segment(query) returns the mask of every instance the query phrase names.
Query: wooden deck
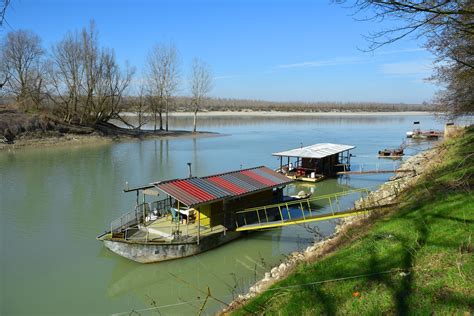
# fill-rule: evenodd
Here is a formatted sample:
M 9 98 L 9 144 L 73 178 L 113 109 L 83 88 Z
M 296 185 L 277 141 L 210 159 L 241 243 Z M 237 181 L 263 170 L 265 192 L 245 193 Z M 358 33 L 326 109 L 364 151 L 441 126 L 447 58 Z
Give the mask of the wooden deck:
M 198 225 L 197 221 L 189 224 L 172 222 L 168 217 L 162 217 L 144 226 L 140 226 L 139 231 L 132 235 L 127 239 L 137 241 L 141 240 L 154 241 L 171 241 L 180 236 L 180 241 L 192 241 L 197 239 L 198 233 Z M 212 234 L 224 232 L 224 226 L 220 225 L 212 227 L 201 225 L 199 234 L 201 238 L 205 237 Z

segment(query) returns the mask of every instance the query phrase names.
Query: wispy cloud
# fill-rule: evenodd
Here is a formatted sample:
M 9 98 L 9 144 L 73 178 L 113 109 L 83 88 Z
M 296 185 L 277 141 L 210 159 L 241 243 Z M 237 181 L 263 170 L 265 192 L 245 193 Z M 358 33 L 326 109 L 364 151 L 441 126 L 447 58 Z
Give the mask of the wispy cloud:
M 214 80 L 231 79 L 235 78 L 246 77 L 250 75 L 220 75 L 218 76 L 214 76 L 213 78 Z
M 318 67 L 337 66 L 342 65 L 359 64 L 363 63 L 368 62 L 366 59 L 358 57 L 338 57 L 329 59 L 322 60 L 308 61 L 296 63 L 288 64 L 284 64 L 278 65 L 275 67 L 281 69 L 294 68 L 305 68 Z
M 274 67 L 278 69 L 293 68 L 301 68 L 322 67 L 357 64 L 369 63 L 374 61 L 370 56 L 354 57 L 347 56 L 345 57 L 338 57 L 327 59 L 308 61 L 301 62 L 288 64 L 281 64 Z M 427 49 L 421 48 L 405 48 L 407 49 L 402 49 L 386 51 L 376 51 L 372 56 L 392 55 L 425 51 Z
M 414 61 L 380 64 L 380 70 L 383 74 L 390 75 L 402 75 L 400 76 L 406 75 L 410 76 L 411 75 L 429 75 L 432 71 L 433 65 L 430 60 L 414 60 Z
M 384 51 L 375 51 L 374 54 L 377 55 L 388 55 L 397 54 L 408 53 L 426 51 L 426 49 L 424 48 L 406 48 L 408 49 L 403 49 Z

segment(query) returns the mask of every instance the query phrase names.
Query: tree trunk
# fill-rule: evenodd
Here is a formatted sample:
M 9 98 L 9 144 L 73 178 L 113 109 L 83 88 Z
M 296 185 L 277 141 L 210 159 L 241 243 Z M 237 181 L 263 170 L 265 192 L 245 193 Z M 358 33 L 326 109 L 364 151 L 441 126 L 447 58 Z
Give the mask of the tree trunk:
M 166 116 L 165 120 L 166 126 L 166 131 L 168 131 L 168 115 L 169 109 L 168 100 L 166 103 Z
M 163 130 L 163 124 L 162 111 L 160 111 L 159 113 L 159 117 L 160 125 L 159 123 L 160 127 L 160 130 Z
M 157 127 L 157 114 L 156 116 L 157 112 L 155 110 L 154 112 L 154 130 L 156 133 Z
M 194 116 L 193 129 L 193 133 L 196 133 L 197 129 L 197 111 L 198 113 L 197 107 L 194 112 Z

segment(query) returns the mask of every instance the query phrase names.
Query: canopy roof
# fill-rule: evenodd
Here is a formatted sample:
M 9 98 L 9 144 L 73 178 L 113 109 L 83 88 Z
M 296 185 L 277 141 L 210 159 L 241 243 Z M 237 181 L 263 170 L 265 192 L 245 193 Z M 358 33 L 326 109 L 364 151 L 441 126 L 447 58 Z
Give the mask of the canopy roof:
M 355 146 L 339 144 L 325 143 L 319 143 L 321 144 L 316 144 L 304 147 L 281 152 L 273 153 L 273 156 L 297 157 L 306 158 L 315 158 L 319 159 L 336 154 L 349 150 L 356 148 Z
M 293 181 L 285 176 L 263 166 L 204 177 L 195 177 L 184 179 L 177 179 L 153 183 L 155 187 L 165 193 L 186 205 L 191 207 L 215 201 L 227 199 L 250 193 L 261 191 L 267 189 L 284 185 Z

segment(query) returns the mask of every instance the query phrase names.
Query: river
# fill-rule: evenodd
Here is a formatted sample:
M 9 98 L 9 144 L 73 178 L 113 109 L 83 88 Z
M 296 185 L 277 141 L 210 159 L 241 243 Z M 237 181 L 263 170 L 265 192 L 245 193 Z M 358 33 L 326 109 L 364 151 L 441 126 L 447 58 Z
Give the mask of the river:
M 222 133 L 218 136 L 194 138 L 172 138 L 117 142 L 109 144 L 25 149 L 0 153 L 0 221 L 1 225 L 0 314 L 90 315 L 127 314 L 136 311 L 142 315 L 157 313 L 150 308 L 158 306 L 161 315 L 198 314 L 208 287 L 212 295 L 227 302 L 236 294 L 244 291 L 274 265 L 293 251 L 304 249 L 313 242 L 313 236 L 305 227 L 295 226 L 255 233 L 219 248 L 190 258 L 154 264 L 139 264 L 120 257 L 107 250 L 95 237 L 106 229 L 112 219 L 133 208 L 135 201 L 133 193 L 126 194 L 122 191 L 126 182 L 133 186 L 161 180 L 188 176 L 187 162 L 191 162 L 194 175 L 200 176 L 262 165 L 275 168 L 280 164 L 270 153 L 315 143 L 328 142 L 355 145 L 352 161 L 354 168 L 382 162 L 390 168 L 391 160 L 380 160 L 375 156 L 378 150 L 399 145 L 405 138 L 405 132 L 412 129 L 413 121 L 420 121 L 422 128 L 443 128 L 443 123 L 428 115 L 411 115 L 341 116 L 336 115 L 321 117 L 199 117 L 199 129 Z M 288 192 L 311 191 L 316 195 L 356 188 L 374 189 L 389 178 L 390 174 L 347 176 L 312 184 L 289 185 Z M 192 118 L 178 117 L 170 120 L 170 127 L 177 129 L 191 129 Z M 413 154 L 433 144 L 424 142 L 408 142 L 407 155 Z M 315 224 L 323 234 L 330 234 L 336 225 L 334 220 Z M 203 311 L 209 314 L 221 308 L 222 304 L 210 298 Z M 354 201 L 346 201 L 347 207 Z

